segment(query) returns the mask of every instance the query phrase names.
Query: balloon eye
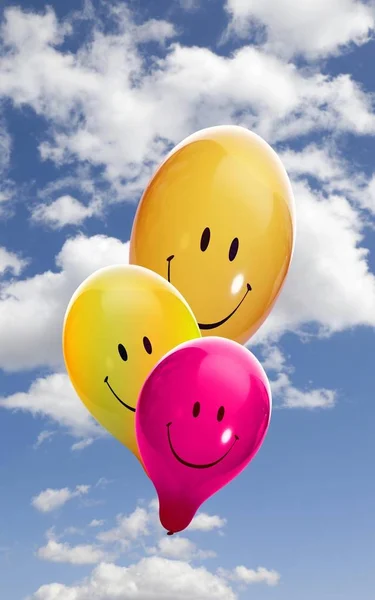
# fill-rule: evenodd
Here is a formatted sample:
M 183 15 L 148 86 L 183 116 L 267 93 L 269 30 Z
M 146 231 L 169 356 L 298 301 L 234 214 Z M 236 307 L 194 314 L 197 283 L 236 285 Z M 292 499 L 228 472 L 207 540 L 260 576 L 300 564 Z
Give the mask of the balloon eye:
M 229 260 L 232 261 L 234 260 L 238 252 L 239 246 L 239 239 L 235 237 L 231 243 L 229 251 Z
M 128 356 L 127 352 L 125 348 L 122 344 L 119 344 L 118 346 L 118 350 L 119 354 L 123 361 L 127 361 L 128 360 Z
M 220 423 L 224 417 L 225 410 L 224 406 L 221 406 L 218 410 L 217 417 L 217 419 Z
M 200 403 L 198 402 L 196 402 L 193 407 L 193 417 L 197 418 L 200 412 Z
M 203 232 L 201 237 L 200 248 L 203 253 L 207 248 L 209 244 L 210 240 L 210 229 L 207 227 L 206 227 Z
M 152 352 L 152 346 L 150 341 L 148 337 L 144 336 L 146 337 L 143 337 L 143 344 L 145 349 L 148 354 L 151 354 Z

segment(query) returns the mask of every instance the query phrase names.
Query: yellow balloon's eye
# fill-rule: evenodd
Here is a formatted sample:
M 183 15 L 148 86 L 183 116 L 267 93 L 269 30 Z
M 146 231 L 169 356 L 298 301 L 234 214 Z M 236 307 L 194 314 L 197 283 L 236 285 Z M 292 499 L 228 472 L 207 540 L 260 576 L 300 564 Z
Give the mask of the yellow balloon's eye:
M 239 242 L 238 238 L 234 238 L 230 246 L 229 253 L 229 261 L 233 261 L 236 257 L 238 252 L 239 246 Z
M 118 344 L 118 350 L 119 354 L 123 361 L 127 361 L 128 360 L 128 356 L 127 352 L 125 348 L 122 344 Z
M 150 341 L 149 338 L 145 337 L 143 339 L 143 344 L 145 349 L 148 354 L 151 354 L 152 352 L 152 346 Z

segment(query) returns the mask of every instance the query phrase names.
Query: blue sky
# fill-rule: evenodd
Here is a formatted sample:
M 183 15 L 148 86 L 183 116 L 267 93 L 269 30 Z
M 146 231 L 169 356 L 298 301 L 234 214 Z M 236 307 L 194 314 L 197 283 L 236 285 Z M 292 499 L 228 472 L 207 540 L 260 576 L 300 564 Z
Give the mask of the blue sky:
M 0 387 L 0 597 L 9 600 L 183 600 L 334 600 L 373 599 L 375 547 L 373 498 L 374 416 L 375 239 L 374 234 L 375 192 L 374 34 L 375 6 L 351 0 L 249 0 L 157 2 L 52 2 L 49 9 L 37 0 L 4 4 L 1 12 L 0 83 Z M 263 136 L 278 152 L 291 176 L 297 207 L 297 244 L 291 272 L 278 304 L 251 344 L 271 379 L 275 406 L 267 439 L 253 462 L 236 480 L 204 504 L 193 526 L 178 536 L 168 539 L 158 525 L 154 491 L 133 456 L 92 422 L 72 390 L 64 370 L 60 344 L 62 318 L 70 296 L 85 277 L 101 266 L 127 261 L 130 230 L 138 200 L 155 167 L 173 145 L 200 128 L 223 123 L 243 124 Z

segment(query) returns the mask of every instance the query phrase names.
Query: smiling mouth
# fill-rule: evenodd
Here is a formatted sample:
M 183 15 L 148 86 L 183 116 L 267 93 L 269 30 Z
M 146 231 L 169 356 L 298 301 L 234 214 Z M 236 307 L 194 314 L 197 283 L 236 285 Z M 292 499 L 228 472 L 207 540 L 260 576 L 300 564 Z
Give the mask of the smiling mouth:
M 202 330 L 209 330 L 214 329 L 222 325 L 230 319 L 237 311 L 241 305 L 244 301 L 247 295 L 252 289 L 251 285 L 248 282 L 246 285 L 246 291 L 244 295 L 241 300 L 232 312 L 227 316 L 221 320 L 213 323 L 198 323 L 199 328 Z M 171 255 L 166 259 L 168 264 L 168 273 L 167 271 L 168 278 L 168 282 L 172 283 L 171 280 L 171 262 L 175 255 Z
M 121 400 L 117 394 L 115 392 L 109 383 L 108 378 L 108 376 L 106 376 L 104 380 L 104 383 L 106 383 L 108 387 L 119 403 L 127 409 L 133 412 L 134 412 L 137 410 L 133 407 L 132 407 Z
M 236 443 L 240 438 L 235 434 L 235 439 L 232 445 L 224 455 L 217 460 L 211 463 L 205 464 L 196 464 L 188 462 L 182 459 L 176 452 L 173 447 L 170 434 L 170 427 L 172 422 L 166 423 L 168 435 L 168 440 L 170 448 L 175 458 L 183 465 L 190 468 L 203 469 L 209 468 L 214 466 L 220 463 L 231 451 Z

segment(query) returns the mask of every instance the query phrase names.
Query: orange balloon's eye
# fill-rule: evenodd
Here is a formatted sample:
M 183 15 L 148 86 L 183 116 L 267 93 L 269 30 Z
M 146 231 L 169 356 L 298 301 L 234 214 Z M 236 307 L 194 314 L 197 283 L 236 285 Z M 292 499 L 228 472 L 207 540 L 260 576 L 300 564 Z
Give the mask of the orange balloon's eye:
M 207 250 L 210 240 L 210 229 L 207 227 L 206 227 L 203 232 L 201 237 L 200 246 L 201 251 L 203 252 Z
M 232 261 L 234 260 L 238 252 L 239 246 L 239 242 L 238 238 L 234 238 L 230 246 L 229 253 L 229 260 Z

